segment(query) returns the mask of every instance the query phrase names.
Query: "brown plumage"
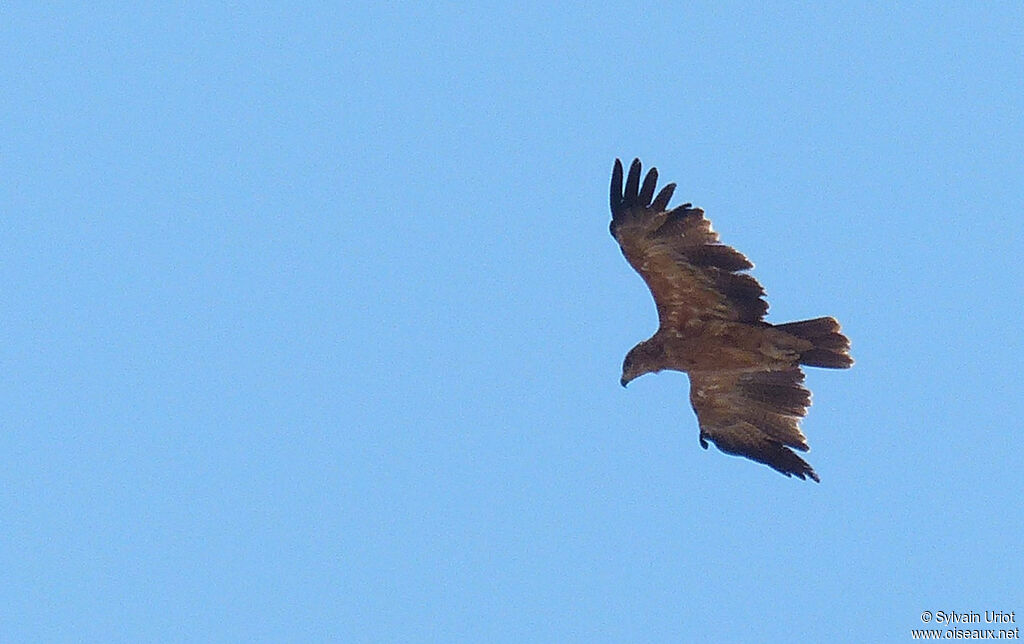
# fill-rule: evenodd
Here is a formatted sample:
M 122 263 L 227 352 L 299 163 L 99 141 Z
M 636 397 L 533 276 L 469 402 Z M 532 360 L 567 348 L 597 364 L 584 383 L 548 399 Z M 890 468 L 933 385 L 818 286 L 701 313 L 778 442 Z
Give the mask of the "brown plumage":
M 654 298 L 661 324 L 655 335 L 630 350 L 623 363 L 622 386 L 642 374 L 669 369 L 688 373 L 691 385 L 690 399 L 700 426 L 699 442 L 706 449 L 710 440 L 722 451 L 764 463 L 786 475 L 820 480 L 813 468 L 792 450 L 808 451 L 808 444 L 798 425 L 810 403 L 810 393 L 802 384 L 805 377 L 799 365 L 846 369 L 853 364 L 848 341 L 834 318 L 826 317 L 774 326 L 762 320 L 768 308 L 761 285 L 751 276 L 741 272 L 754 266 L 743 254 L 721 243 L 702 210 L 687 203 L 673 209 L 667 208 L 676 184 L 668 184 L 655 195 L 658 172 L 652 168 L 640 184 L 641 163 L 634 159 L 623 187 L 623 166 L 617 158 L 613 171 L 610 191 L 612 218 L 610 229 L 631 266 L 643 277 Z

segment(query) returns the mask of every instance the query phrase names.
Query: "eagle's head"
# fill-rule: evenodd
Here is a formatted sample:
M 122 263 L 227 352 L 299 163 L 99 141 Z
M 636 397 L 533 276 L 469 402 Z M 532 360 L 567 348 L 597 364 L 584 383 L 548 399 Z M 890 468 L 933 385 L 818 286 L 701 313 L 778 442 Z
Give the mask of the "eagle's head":
M 630 350 L 624 359 L 620 384 L 624 387 L 632 380 L 647 373 L 653 373 L 661 370 L 666 357 L 663 344 L 658 340 L 652 338 L 638 344 Z

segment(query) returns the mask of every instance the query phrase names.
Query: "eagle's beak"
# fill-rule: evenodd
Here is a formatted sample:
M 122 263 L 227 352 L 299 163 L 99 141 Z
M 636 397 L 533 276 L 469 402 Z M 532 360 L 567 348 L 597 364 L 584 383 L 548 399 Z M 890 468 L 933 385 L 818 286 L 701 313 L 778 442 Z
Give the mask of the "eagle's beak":
M 626 387 L 629 381 L 624 377 L 620 378 L 620 383 L 623 388 L 627 388 Z

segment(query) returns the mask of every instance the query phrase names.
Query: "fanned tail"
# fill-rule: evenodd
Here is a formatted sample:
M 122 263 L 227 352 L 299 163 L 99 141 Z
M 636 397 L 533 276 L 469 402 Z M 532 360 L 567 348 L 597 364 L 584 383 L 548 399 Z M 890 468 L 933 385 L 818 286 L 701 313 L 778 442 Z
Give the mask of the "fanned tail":
M 801 353 L 800 364 L 809 366 L 829 368 L 848 368 L 853 365 L 853 360 L 849 353 L 850 347 L 849 339 L 841 333 L 840 325 L 837 320 L 831 317 L 824 317 L 815 319 L 786 323 L 774 327 L 799 338 L 810 341 L 814 346 L 810 349 Z

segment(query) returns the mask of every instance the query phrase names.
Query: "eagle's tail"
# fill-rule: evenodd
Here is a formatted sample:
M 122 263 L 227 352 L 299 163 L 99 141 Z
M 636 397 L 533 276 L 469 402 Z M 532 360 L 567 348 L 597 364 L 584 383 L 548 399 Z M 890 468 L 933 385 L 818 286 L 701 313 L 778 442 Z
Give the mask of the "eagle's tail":
M 853 360 L 849 353 L 850 345 L 849 339 L 841 333 L 839 322 L 831 317 L 824 317 L 814 319 L 782 324 L 774 327 L 792 335 L 812 342 L 814 347 L 801 353 L 800 364 L 810 366 L 830 368 L 848 368 L 853 364 Z

